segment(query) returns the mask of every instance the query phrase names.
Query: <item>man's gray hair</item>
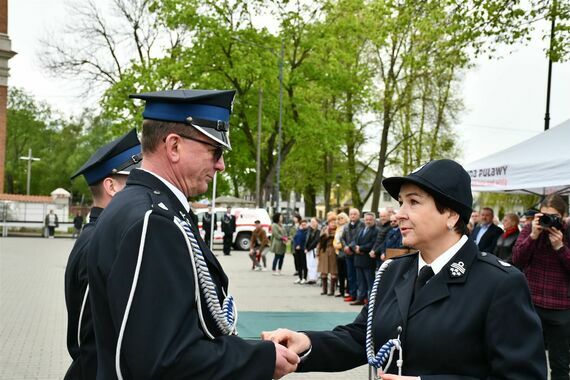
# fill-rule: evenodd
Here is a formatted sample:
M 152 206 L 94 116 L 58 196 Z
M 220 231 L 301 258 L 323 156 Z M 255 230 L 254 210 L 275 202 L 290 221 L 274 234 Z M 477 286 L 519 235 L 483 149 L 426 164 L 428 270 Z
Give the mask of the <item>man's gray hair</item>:
M 374 218 L 375 218 L 375 214 L 372 212 L 366 212 L 365 211 L 364 216 L 368 216 L 369 215 L 373 217 Z

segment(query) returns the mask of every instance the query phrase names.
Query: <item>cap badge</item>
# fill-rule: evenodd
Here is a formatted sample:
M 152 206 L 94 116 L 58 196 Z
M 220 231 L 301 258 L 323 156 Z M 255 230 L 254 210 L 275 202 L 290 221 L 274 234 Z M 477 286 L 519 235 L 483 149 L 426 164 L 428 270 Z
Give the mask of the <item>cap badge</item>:
M 449 270 L 450 276 L 453 278 L 458 278 L 462 276 L 466 273 L 466 270 L 462 261 L 454 263 L 452 263 Z

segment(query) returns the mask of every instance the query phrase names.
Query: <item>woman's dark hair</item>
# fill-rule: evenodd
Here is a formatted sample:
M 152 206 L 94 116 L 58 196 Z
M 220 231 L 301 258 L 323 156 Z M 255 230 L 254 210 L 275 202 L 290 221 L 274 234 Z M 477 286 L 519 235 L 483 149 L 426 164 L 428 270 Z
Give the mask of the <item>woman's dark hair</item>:
M 541 203 L 540 207 L 550 207 L 555 209 L 559 212 L 561 216 L 565 216 L 568 209 L 568 205 L 560 195 L 556 194 L 552 194 L 548 196 L 541 202 Z
M 450 210 L 455 212 L 460 216 L 458 220 L 454 226 L 453 229 L 455 232 L 461 235 L 469 235 L 469 230 L 466 224 L 463 220 L 458 212 L 447 206 L 443 205 L 440 201 L 435 198 L 434 199 L 434 200 L 436 208 L 440 214 L 443 214 L 446 210 Z
M 281 215 L 282 214 L 278 212 L 274 214 L 272 218 L 273 223 L 279 223 L 280 217 Z

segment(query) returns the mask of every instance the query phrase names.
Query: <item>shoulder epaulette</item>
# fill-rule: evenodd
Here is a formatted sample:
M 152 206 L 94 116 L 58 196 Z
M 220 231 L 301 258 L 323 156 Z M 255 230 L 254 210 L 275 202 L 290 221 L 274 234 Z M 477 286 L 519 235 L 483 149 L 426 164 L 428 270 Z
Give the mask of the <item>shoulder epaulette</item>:
M 496 267 L 506 272 L 508 272 L 514 269 L 516 268 L 511 264 L 500 259 L 496 256 L 492 254 L 485 252 L 479 252 L 477 256 L 479 260 Z
M 169 202 L 168 196 L 164 194 L 158 190 L 154 190 L 151 192 L 147 193 L 150 199 L 150 207 L 153 211 L 153 213 L 164 216 L 170 219 L 175 215 L 170 211 L 168 206 Z

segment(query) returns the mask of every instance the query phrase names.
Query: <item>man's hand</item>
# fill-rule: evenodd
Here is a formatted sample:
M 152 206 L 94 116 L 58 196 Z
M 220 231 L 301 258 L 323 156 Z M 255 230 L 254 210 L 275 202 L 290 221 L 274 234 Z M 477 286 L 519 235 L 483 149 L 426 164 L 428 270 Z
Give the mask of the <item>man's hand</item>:
M 369 254 L 370 257 L 372 258 L 376 258 L 376 255 L 374 251 L 370 251 Z
M 285 346 L 292 351 L 298 354 L 305 352 L 311 347 L 311 343 L 309 338 L 307 335 L 286 329 L 279 329 L 272 331 L 266 331 L 262 332 L 261 337 L 264 340 L 270 340 L 274 342 Z
M 282 345 L 274 341 L 276 353 L 275 368 L 273 376 L 273 379 L 279 379 L 284 376 L 292 372 L 296 371 L 298 363 L 300 362 L 299 356 L 289 349 Z
M 355 253 L 360 254 L 360 248 L 357 244 L 355 247 Z
M 351 253 L 350 247 L 349 246 L 345 246 L 343 249 L 345 253 L 345 254 L 350 255 Z

